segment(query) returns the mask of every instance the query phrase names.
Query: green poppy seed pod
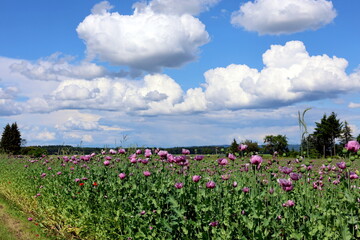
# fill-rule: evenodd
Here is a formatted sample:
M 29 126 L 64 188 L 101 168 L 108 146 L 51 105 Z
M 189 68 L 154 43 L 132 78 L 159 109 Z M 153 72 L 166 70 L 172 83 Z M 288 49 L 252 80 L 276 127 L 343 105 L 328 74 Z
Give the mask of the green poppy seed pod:
M 303 173 L 306 172 L 306 168 L 302 168 L 299 170 Z
M 354 161 L 355 159 L 354 155 L 353 157 L 352 155 L 350 158 L 351 161 Z
M 333 159 L 329 158 L 326 160 L 330 163 L 333 161 L 331 160 Z
M 346 167 L 350 167 L 351 165 L 351 163 L 350 162 L 346 162 Z
M 344 148 L 342 151 L 345 155 L 348 151 L 348 150 Z

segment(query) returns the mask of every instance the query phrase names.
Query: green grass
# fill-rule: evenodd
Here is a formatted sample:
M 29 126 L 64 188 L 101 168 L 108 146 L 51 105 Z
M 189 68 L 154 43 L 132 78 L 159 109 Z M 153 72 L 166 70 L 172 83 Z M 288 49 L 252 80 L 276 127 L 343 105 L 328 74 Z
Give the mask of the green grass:
M 10 202 L 5 199 L 1 194 L 0 196 L 0 240 L 26 240 L 30 239 L 49 240 L 54 238 L 46 237 L 44 233 L 43 234 L 43 229 L 38 226 L 33 222 L 28 221 L 26 216 L 20 209 Z

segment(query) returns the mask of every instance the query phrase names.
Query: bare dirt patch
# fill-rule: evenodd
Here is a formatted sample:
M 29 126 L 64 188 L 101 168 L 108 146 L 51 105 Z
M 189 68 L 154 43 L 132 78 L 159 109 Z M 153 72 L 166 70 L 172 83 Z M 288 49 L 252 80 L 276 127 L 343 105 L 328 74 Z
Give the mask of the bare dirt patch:
M 33 240 L 34 238 L 35 237 L 30 237 L 28 232 L 29 230 L 30 229 L 25 226 L 18 220 L 14 218 L 7 213 L 6 214 L 5 207 L 2 205 L 0 205 L 0 224 L 8 229 L 9 232 L 13 235 L 15 239 L 22 240 Z

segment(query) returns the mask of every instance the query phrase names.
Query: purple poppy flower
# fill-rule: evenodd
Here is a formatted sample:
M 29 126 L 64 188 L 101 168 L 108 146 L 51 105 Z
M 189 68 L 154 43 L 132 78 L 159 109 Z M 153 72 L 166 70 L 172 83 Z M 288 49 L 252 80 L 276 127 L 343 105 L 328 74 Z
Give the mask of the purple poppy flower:
M 120 154 L 125 154 L 126 152 L 126 150 L 124 149 L 119 149 L 118 152 Z
M 293 190 L 293 188 L 292 181 L 289 179 L 279 179 L 277 180 L 280 185 L 281 186 L 283 190 L 288 191 L 286 192 Z
M 228 157 L 229 159 L 233 161 L 236 159 L 235 155 L 230 153 L 229 152 Z
M 144 154 L 146 158 L 149 158 L 152 154 L 151 150 L 150 149 L 146 149 Z
M 296 204 L 295 203 L 293 200 L 289 200 L 282 204 L 283 207 L 292 207 Z
M 279 170 L 284 173 L 286 174 L 290 174 L 291 173 L 293 169 L 292 168 L 284 167 L 279 167 Z
M 350 172 L 350 174 L 349 178 L 352 179 L 357 179 L 360 177 L 354 172 Z
M 194 160 L 199 161 L 203 160 L 204 158 L 204 156 L 202 155 L 196 155 L 194 158 Z
M 190 154 L 190 150 L 186 149 L 182 149 L 182 154 L 185 155 L 189 155 Z
M 208 188 L 212 189 L 216 187 L 216 185 L 214 181 L 210 181 L 206 183 L 206 188 Z
M 160 158 L 165 159 L 167 157 L 168 153 L 167 151 L 161 150 L 157 153 L 160 157 Z
M 220 165 L 224 166 L 228 164 L 228 160 L 225 158 L 221 158 L 217 160 L 219 165 Z
M 345 143 L 345 147 L 348 151 L 357 152 L 360 148 L 360 144 L 356 141 L 349 141 L 346 145 Z
M 239 144 L 241 145 L 237 148 L 241 151 L 242 151 L 246 150 L 248 146 L 244 144 Z
M 199 182 L 201 180 L 201 176 L 197 175 L 196 175 L 192 176 L 193 183 L 194 182 Z
M 228 174 L 224 175 L 221 175 L 221 179 L 224 180 L 228 180 L 230 177 L 230 175 Z
M 260 166 L 263 161 L 262 157 L 258 155 L 253 155 L 250 159 L 250 163 L 255 165 Z
M 316 189 L 322 190 L 323 185 L 324 185 L 322 181 L 320 180 L 313 182 L 313 188 Z
M 144 171 L 143 174 L 143 175 L 147 177 L 151 175 L 152 174 L 148 171 Z
M 110 161 L 108 160 L 106 160 L 102 163 L 106 166 L 110 165 Z
M 297 181 L 297 180 L 301 179 L 302 175 L 297 173 L 291 172 L 289 175 L 292 180 Z
M 238 186 L 238 184 L 235 180 L 232 185 L 234 188 Z
M 245 193 L 249 193 L 250 192 L 250 188 L 246 187 L 245 187 L 241 190 Z
M 346 169 L 346 163 L 344 162 L 340 162 L 335 164 L 341 169 Z
M 175 183 L 174 187 L 175 185 L 175 188 L 179 189 L 183 188 L 184 184 L 180 182 L 176 183 Z
M 219 222 L 217 221 L 213 221 L 215 222 L 211 222 L 210 221 L 209 226 L 214 227 L 218 226 L 219 224 Z

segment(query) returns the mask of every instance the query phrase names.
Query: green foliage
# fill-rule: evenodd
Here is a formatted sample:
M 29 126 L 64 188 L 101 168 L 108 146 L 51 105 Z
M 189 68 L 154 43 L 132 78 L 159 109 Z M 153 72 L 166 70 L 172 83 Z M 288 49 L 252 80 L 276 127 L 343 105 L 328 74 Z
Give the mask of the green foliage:
M 8 124 L 6 125 L 2 134 L 2 136 L 0 144 L 1 147 L 6 153 L 17 154 L 20 152 L 21 147 L 21 143 L 22 139 L 21 140 L 21 135 L 16 122 L 11 125 L 11 126 Z
M 265 151 L 271 153 L 272 155 L 275 151 L 279 153 L 280 154 L 286 153 L 290 150 L 288 148 L 288 144 L 287 137 L 284 135 L 276 135 L 278 136 L 271 135 L 267 135 L 269 136 L 265 136 L 264 140 L 265 146 Z
M 248 146 L 246 150 L 244 151 L 248 153 L 254 152 L 253 153 L 261 151 L 260 150 L 260 148 L 257 142 L 253 142 L 252 140 L 248 140 L 248 139 L 244 141 L 243 144 Z
M 235 154 L 235 153 L 240 151 L 238 149 L 239 145 L 235 139 L 233 139 L 233 141 L 228 150 L 230 153 Z
M 357 227 L 360 213 L 358 200 L 360 192 L 350 186 L 358 183 L 358 179 L 348 180 L 347 171 L 357 171 L 352 167 L 343 171 L 323 171 L 324 178 L 331 178 L 330 182 L 323 181 L 324 185 L 321 190 L 313 188 L 313 183 L 319 180 L 318 168 L 306 169 L 287 159 L 281 159 L 259 169 L 243 171 L 250 158 L 238 159 L 228 165 L 219 167 L 216 156 L 207 157 L 202 161 L 194 161 L 189 158 L 190 167 L 185 169 L 180 165 L 158 160 L 157 156 L 150 157 L 148 164 L 137 163 L 133 164 L 129 162 L 129 155 L 133 153 L 128 151 L 127 155 L 111 155 L 111 165 L 103 166 L 104 155 L 96 155 L 88 161 L 81 161 L 79 156 L 71 162 L 62 158 L 43 158 L 29 162 L 28 159 L 1 159 L 0 164 L 0 194 L 5 194 L 7 198 L 18 202 L 33 219 L 34 223 L 56 229 L 67 239 L 215 239 L 355 239 L 359 235 Z M 298 181 L 293 181 L 294 189 L 286 193 L 276 180 L 289 177 L 278 170 L 280 166 L 289 165 L 295 173 L 303 169 L 303 177 Z M 216 182 L 216 187 L 211 189 L 205 187 L 209 180 Z M 282 206 L 289 200 L 295 201 L 295 205 L 291 207 Z M 192 175 L 202 175 L 199 182 L 192 181 Z M 178 182 L 184 183 L 184 188 L 178 189 L 173 185 Z M 221 175 L 231 174 L 230 180 L 222 180 Z M 122 179 L 118 178 L 119 173 L 125 173 L 126 177 Z M 142 174 L 146 170 L 152 174 L 146 177 Z M 341 180 L 336 186 L 331 181 L 336 179 Z M 246 193 L 241 190 L 246 186 L 251 190 Z M 233 182 L 237 182 L 237 187 L 233 187 Z M 26 199 L 30 199 L 30 204 L 26 204 Z M 145 158 L 138 155 L 139 160 Z
M 323 154 L 323 157 L 329 156 L 336 155 L 336 149 L 335 142 L 336 144 L 336 139 L 340 137 L 342 132 L 343 123 L 338 119 L 336 114 L 333 112 L 328 118 L 325 113 L 320 122 L 316 122 L 315 130 L 309 140 L 314 148 L 319 152 Z
M 341 131 L 340 142 L 341 145 L 344 145 L 351 140 L 353 140 L 352 131 L 347 121 L 344 121 L 344 123 L 343 127 Z
M 28 147 L 23 147 L 21 150 L 21 154 L 24 155 L 28 155 L 34 157 L 41 157 L 42 155 L 46 155 L 48 154 L 46 150 L 46 149 L 39 147 L 34 146 L 30 146 Z

